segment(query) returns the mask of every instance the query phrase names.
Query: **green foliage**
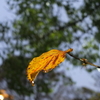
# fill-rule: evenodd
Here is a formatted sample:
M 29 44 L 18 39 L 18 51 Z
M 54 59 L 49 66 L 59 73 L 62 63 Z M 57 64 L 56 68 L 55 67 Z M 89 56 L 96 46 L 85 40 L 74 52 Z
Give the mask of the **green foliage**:
M 2 72 L 3 76 L 6 81 L 8 85 L 9 89 L 14 90 L 19 94 L 22 95 L 30 95 L 31 92 L 32 94 L 32 88 L 30 84 L 28 82 L 26 78 L 26 71 L 25 70 L 27 66 L 25 65 L 28 65 L 28 60 L 30 59 L 20 56 L 13 56 L 11 57 L 10 57 L 4 61 L 3 65 L 0 67 L 2 68 Z
M 99 100 L 100 98 L 100 93 L 97 93 L 88 100 Z
M 2 58 L 6 58 L 3 62 L 2 66 L 1 67 L 4 78 L 7 82 L 9 89 L 13 89 L 14 90 L 18 93 L 22 95 L 28 95 L 32 93 L 32 88 L 26 79 L 25 70 L 28 64 L 29 60 L 36 56 L 37 56 L 44 52 L 54 48 L 58 48 L 63 42 L 65 47 L 69 48 L 69 47 L 73 48 L 75 52 L 74 53 L 81 58 L 86 58 L 93 62 L 98 58 L 99 58 L 98 51 L 99 53 L 99 46 L 98 42 L 100 42 L 100 10 L 100 4 L 99 0 L 83 0 L 83 5 L 78 8 L 74 7 L 75 6 L 73 5 L 78 3 L 78 1 L 70 0 L 64 0 L 66 1 L 58 0 L 11 0 L 13 1 L 7 0 L 8 4 L 11 10 L 15 11 L 17 18 L 13 20 L 12 24 L 13 28 L 14 29 L 9 28 L 7 23 L 3 24 L 5 23 L 0 24 L 0 41 L 1 41 L 5 42 L 6 46 L 7 47 L 2 49 L 5 49 L 1 51 L 0 57 Z M 52 90 L 52 82 L 56 82 L 55 83 L 59 82 L 59 76 L 61 76 L 64 81 L 64 84 L 71 84 L 74 82 L 68 77 L 63 77 L 63 75 L 61 72 L 58 76 L 53 70 L 50 74 L 40 74 L 41 78 L 38 77 L 36 89 L 37 93 L 39 92 L 39 93 L 43 92 L 48 93 Z M 69 59 L 73 65 L 76 65 L 80 63 L 73 59 Z M 64 12 L 66 16 L 62 20 L 63 14 L 60 12 Z M 8 35 L 9 29 L 11 33 L 10 32 L 11 37 L 8 36 Z M 48 75 L 49 79 L 45 79 Z M 92 40 L 91 37 L 96 37 Z M 65 19 L 69 19 L 66 22 Z M 79 48 L 80 45 L 83 48 Z M 91 72 L 91 69 L 87 71 Z M 15 53 L 17 52 L 18 54 Z

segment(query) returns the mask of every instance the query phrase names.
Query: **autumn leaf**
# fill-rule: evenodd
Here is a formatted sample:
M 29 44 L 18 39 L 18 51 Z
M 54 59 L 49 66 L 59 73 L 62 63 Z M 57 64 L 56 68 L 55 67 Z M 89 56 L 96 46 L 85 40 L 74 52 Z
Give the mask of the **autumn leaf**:
M 73 49 L 69 49 L 65 51 L 63 51 L 54 49 L 52 50 L 51 50 L 42 54 L 38 57 L 33 58 L 31 62 L 30 62 L 28 67 L 27 70 L 27 77 L 28 79 L 32 84 L 34 87 L 34 81 L 41 70 L 42 71 L 46 73 L 50 71 L 56 67 L 57 66 L 59 66 L 57 65 L 64 61 L 66 53 L 68 53 L 72 51 L 73 51 Z

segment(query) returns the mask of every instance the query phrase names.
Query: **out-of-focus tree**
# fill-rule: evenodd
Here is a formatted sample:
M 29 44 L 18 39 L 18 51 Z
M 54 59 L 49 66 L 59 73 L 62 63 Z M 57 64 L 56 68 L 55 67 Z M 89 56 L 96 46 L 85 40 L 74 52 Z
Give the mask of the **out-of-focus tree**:
M 10 23 L 11 27 L 10 27 L 8 22 L 0 24 L 0 42 L 6 45 L 0 49 L 1 54 L 0 55 L 0 56 L 3 60 L 3 63 L 0 70 L 2 74 L 1 73 L 0 78 L 4 77 L 2 78 L 7 81 L 8 88 L 15 91 L 20 95 L 31 95 L 33 92 L 35 95 L 34 99 L 35 98 L 36 100 L 40 100 L 39 96 L 43 96 L 48 98 L 49 100 L 50 98 L 47 94 L 51 92 L 54 88 L 54 87 L 58 85 L 59 87 L 59 82 L 64 85 L 73 84 L 73 79 L 72 81 L 70 77 L 67 77 L 64 73 L 60 72 L 56 72 L 56 70 L 54 70 L 48 73 L 49 74 L 40 73 L 36 81 L 36 85 L 33 90 L 26 78 L 25 70 L 28 65 L 29 61 L 34 57 L 38 56 L 42 53 L 49 50 L 54 48 L 63 49 L 73 48 L 74 50 L 74 54 L 79 56 L 80 57 L 84 57 L 94 62 L 99 57 L 98 52 L 99 52 L 100 34 L 100 9 L 100 1 L 96 0 L 83 0 L 82 4 L 80 6 L 76 5 L 81 1 L 69 0 L 17 0 L 8 0 L 7 2 L 10 8 L 16 15 L 16 19 L 15 19 Z M 74 59 L 71 59 L 67 58 L 74 66 L 80 63 Z M 68 71 L 67 69 L 66 72 Z
M 95 86 L 99 88 L 98 89 L 99 91 L 100 84 L 100 80 L 97 80 L 100 78 L 100 74 L 99 73 L 96 73 L 95 77 L 94 75 L 95 82 L 96 80 Z M 89 100 L 99 100 L 100 98 L 100 92 L 97 92 L 93 94 Z
M 96 94 L 89 99 L 90 100 L 99 100 L 100 98 L 100 93 L 94 93 Z

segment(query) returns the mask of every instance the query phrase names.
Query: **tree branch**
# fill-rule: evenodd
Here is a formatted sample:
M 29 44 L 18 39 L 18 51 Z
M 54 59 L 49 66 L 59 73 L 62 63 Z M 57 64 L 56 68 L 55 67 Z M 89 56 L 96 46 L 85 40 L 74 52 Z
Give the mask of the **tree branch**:
M 82 65 L 87 65 L 87 64 L 97 67 L 95 68 L 100 68 L 100 66 L 93 64 L 89 62 L 88 61 L 87 59 L 83 58 L 81 58 L 81 59 L 77 57 L 70 53 L 66 53 L 68 54 L 74 58 L 79 60 L 84 64 Z

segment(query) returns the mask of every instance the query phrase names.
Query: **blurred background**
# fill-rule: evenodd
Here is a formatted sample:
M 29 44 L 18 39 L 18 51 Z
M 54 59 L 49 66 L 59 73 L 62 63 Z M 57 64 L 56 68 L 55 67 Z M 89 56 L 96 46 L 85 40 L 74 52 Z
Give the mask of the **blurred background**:
M 38 56 L 44 52 L 53 49 L 66 50 L 73 47 L 74 51 L 73 50 L 72 54 L 80 58 L 86 58 L 90 62 L 100 66 L 100 0 L 1 0 L 0 3 L 0 100 L 100 100 L 100 74 L 93 66 L 87 65 L 86 68 L 83 67 L 81 62 L 67 55 L 66 60 L 53 70 L 46 74 L 42 72 L 39 74 L 35 82 L 34 88 L 27 79 L 26 76 L 26 69 L 28 65 L 32 58 Z

